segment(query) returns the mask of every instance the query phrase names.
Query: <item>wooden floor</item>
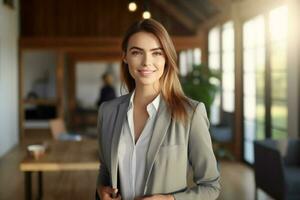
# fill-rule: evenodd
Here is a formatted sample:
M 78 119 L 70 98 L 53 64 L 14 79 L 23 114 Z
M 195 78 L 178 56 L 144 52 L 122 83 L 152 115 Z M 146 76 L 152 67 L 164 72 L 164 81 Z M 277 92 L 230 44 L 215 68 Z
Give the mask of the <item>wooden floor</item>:
M 94 199 L 97 171 L 90 172 L 54 172 L 44 173 L 44 200 L 85 200 Z M 237 162 L 222 161 L 218 163 L 221 173 L 221 179 L 222 191 L 218 200 L 254 200 L 254 178 L 252 169 L 245 165 Z M 28 141 L 23 145 L 19 145 L 14 148 L 3 157 L 0 160 L 0 200 L 9 200 L 16 199 L 20 200 L 24 199 L 24 182 L 23 175 L 19 169 L 19 164 L 24 155 L 24 150 Z M 265 200 L 270 199 L 260 192 L 259 197 L 260 200 Z

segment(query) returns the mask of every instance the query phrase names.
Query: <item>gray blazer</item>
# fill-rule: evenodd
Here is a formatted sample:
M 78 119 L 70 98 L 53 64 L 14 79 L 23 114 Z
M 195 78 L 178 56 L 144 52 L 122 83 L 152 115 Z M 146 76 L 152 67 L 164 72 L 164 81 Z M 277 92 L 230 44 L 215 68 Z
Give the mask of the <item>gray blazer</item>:
M 188 108 L 189 121 L 186 126 L 172 119 L 163 98 L 161 98 L 154 129 L 146 157 L 145 185 L 144 190 L 144 195 L 159 194 L 173 194 L 176 200 L 205 200 L 216 199 L 220 193 L 219 176 L 216 160 L 212 148 L 211 139 L 208 129 L 209 125 L 204 104 L 191 100 L 190 101 L 194 109 Z M 119 97 L 111 101 L 105 102 L 100 106 L 99 111 L 98 121 L 100 166 L 98 178 L 98 185 L 110 186 L 116 188 L 118 187 L 118 163 L 117 156 L 119 140 L 122 126 L 125 119 L 130 99 L 130 94 Z M 192 169 L 193 186 L 189 186 L 187 178 L 189 169 Z

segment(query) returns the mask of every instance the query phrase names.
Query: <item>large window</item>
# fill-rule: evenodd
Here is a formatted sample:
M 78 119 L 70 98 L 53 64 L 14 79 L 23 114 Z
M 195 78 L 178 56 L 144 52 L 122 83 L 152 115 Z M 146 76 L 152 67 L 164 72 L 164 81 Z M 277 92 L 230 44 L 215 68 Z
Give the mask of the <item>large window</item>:
M 287 47 L 288 14 L 288 10 L 287 6 L 283 6 L 273 10 L 269 14 L 270 45 L 270 57 L 271 79 L 271 117 L 271 130 L 272 138 L 283 138 L 287 137 L 287 63 L 286 59 Z
M 244 23 L 243 28 L 243 56 L 244 102 L 244 158 L 248 163 L 253 163 L 253 141 L 256 139 L 262 139 L 266 137 L 276 138 L 287 138 L 287 54 L 287 38 L 288 10 L 286 6 L 282 6 L 271 11 L 265 15 L 259 16 Z
M 201 50 L 200 48 L 196 48 L 194 49 L 190 49 L 182 51 L 179 54 L 179 66 L 180 74 L 181 76 L 185 76 L 193 69 L 193 65 L 197 65 L 201 64 Z
M 265 93 L 264 95 L 265 83 L 264 85 L 265 77 L 265 22 L 263 16 L 259 16 L 247 22 L 246 21 L 243 27 L 243 68 L 244 86 L 243 90 L 244 92 L 243 96 L 244 104 L 244 157 L 246 161 L 252 163 L 254 159 L 253 156 L 253 141 L 256 139 L 260 139 L 264 138 L 265 112 L 264 114 L 265 106 L 264 102 Z
M 220 26 L 217 26 L 210 30 L 209 34 L 208 43 L 208 54 L 209 52 L 208 61 L 209 67 L 210 69 L 220 71 L 221 57 L 221 51 L 220 36 L 221 30 Z M 220 121 L 220 103 L 221 93 L 217 91 L 213 104 L 212 102 L 210 120 L 211 124 L 218 124 Z M 214 84 L 220 87 L 221 85 L 219 80 L 215 79 L 213 79 Z
M 211 108 L 211 120 L 210 118 L 212 124 L 218 124 L 222 120 L 220 115 L 220 111 L 230 112 L 230 113 L 234 112 L 235 103 L 234 99 L 235 87 L 235 74 L 234 51 L 234 25 L 232 21 L 229 21 L 221 26 L 217 26 L 210 30 L 209 35 L 209 58 L 209 68 L 221 72 L 221 80 L 212 80 L 220 89 L 216 96 Z
M 209 36 L 208 46 L 209 54 L 209 68 L 216 70 L 220 70 L 220 61 L 221 63 L 220 56 L 221 53 L 220 48 L 220 35 L 221 29 L 218 25 L 217 27 L 214 27 L 211 31 L 210 29 Z
M 234 31 L 233 22 L 231 21 L 226 23 L 222 26 L 222 107 L 224 111 L 229 112 L 234 112 L 234 97 L 235 73 L 234 52 Z

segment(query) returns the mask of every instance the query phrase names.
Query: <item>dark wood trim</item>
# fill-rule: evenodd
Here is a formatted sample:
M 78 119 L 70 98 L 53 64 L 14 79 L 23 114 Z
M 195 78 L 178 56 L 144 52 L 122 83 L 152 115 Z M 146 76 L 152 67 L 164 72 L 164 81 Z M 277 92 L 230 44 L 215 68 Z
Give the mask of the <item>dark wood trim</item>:
M 23 102 L 25 104 L 41 105 L 56 105 L 58 101 L 57 102 L 57 98 L 53 98 L 55 99 L 33 99 L 27 100 L 29 99 L 23 99 L 22 103 Z
M 117 46 L 121 45 L 121 38 L 119 37 L 107 37 L 103 38 L 89 37 L 60 37 L 56 38 L 52 37 L 21 37 L 19 44 L 21 49 L 32 48 L 59 48 L 57 49 L 69 47 L 73 48 L 80 47 L 102 47 L 113 46 Z
M 202 63 L 207 64 L 208 64 L 208 53 L 209 55 L 208 50 L 208 32 L 209 31 L 205 30 L 201 32 L 202 37 L 204 38 L 201 47 L 201 57 Z
M 62 52 L 58 52 L 57 54 L 57 58 L 56 75 L 56 93 L 58 102 L 57 107 L 57 117 L 64 119 L 64 74 L 65 58 L 65 54 Z
M 84 52 L 89 52 L 93 53 L 97 52 L 104 53 L 102 52 L 113 53 L 121 53 L 121 47 L 122 37 L 114 37 L 96 38 L 92 37 L 80 38 L 71 38 L 73 37 L 65 38 L 44 38 L 34 37 L 30 38 L 24 37 L 20 39 L 19 45 L 22 50 L 42 49 L 62 51 L 69 53 Z M 200 34 L 196 36 L 171 36 L 172 40 L 177 51 L 186 49 L 199 47 L 203 42 L 203 38 Z
M 300 99 L 300 70 L 298 70 L 298 100 Z M 300 138 L 300 117 L 298 114 L 298 126 L 297 124 L 298 133 L 297 137 Z M 298 101 L 298 113 L 300 113 L 300 102 Z M 299 50 L 298 55 L 299 53 L 298 58 L 300 58 L 300 51 Z M 300 69 L 300 63 L 297 64 L 299 64 L 298 69 Z M 298 42 L 299 43 L 300 45 L 300 42 Z M 300 47 L 299 48 L 300 50 Z
M 299 103 L 300 95 L 300 62 L 298 59 L 298 67 L 297 65 L 298 73 L 298 98 L 297 96 L 298 102 L 298 112 L 299 114 L 300 112 L 300 101 Z M 300 138 L 300 115 L 298 114 L 298 120 L 297 129 L 298 133 L 297 137 Z M 298 37 L 298 50 L 299 48 L 298 54 L 298 58 L 300 58 L 300 40 Z M 298 26 L 299 28 L 299 30 L 298 30 L 300 34 L 300 26 Z M 299 5 L 298 7 L 300 8 L 300 3 L 297 5 Z
M 74 114 L 76 107 L 76 80 L 75 67 L 76 63 L 75 60 L 71 59 L 70 59 L 68 63 L 67 70 L 68 68 L 68 81 L 67 86 L 68 100 L 68 112 L 67 110 L 69 122 L 71 125 L 74 121 Z
M 244 150 L 244 119 L 243 115 L 244 111 L 243 105 L 243 28 L 242 23 L 239 19 L 239 14 L 238 16 L 237 10 L 235 10 L 234 23 L 234 32 L 235 38 L 234 40 L 235 44 L 234 48 L 235 62 L 235 128 L 234 132 L 235 140 L 234 138 L 235 144 L 235 155 L 238 159 L 239 160 L 243 160 Z
M 24 112 L 23 95 L 23 78 L 24 74 L 23 65 L 23 54 L 20 48 L 18 51 L 18 87 L 19 85 L 18 92 L 18 100 L 19 104 L 18 108 L 19 112 L 19 132 L 20 140 L 23 141 L 25 135 L 24 134 L 24 126 L 23 128 L 25 115 Z
M 272 101 L 271 97 L 272 93 L 271 76 L 271 64 L 270 60 L 271 52 L 271 42 L 270 37 L 269 20 L 268 13 L 264 13 L 265 27 L 265 98 L 264 96 L 265 104 L 265 137 L 267 138 L 271 138 L 272 136 L 271 132 L 272 126 L 272 124 L 271 119 L 272 121 L 271 112 L 271 105 Z

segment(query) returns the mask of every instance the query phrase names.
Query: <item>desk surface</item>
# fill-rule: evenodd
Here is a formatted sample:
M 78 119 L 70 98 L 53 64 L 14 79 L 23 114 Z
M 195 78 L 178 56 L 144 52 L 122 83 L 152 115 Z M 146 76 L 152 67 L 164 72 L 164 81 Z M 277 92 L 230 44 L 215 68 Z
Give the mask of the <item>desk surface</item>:
M 98 170 L 99 166 L 98 155 L 98 145 L 96 140 L 84 140 L 79 142 L 71 141 L 47 141 L 48 148 L 45 154 L 40 159 L 36 160 L 33 157 L 27 156 L 24 159 L 20 164 L 21 171 L 57 171 L 80 170 Z

